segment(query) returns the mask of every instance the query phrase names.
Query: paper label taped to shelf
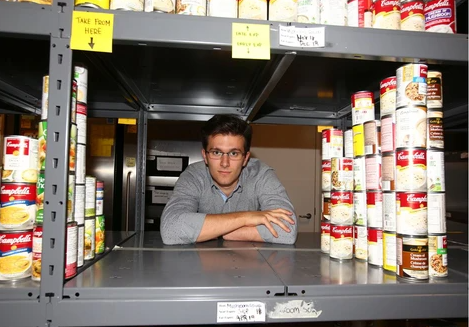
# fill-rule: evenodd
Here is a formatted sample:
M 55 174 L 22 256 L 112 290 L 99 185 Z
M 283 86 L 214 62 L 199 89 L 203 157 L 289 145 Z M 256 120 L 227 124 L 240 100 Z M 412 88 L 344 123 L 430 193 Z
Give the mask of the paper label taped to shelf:
M 314 48 L 318 48 L 325 47 L 325 27 L 318 27 L 310 28 L 290 26 L 279 26 L 279 44 L 284 46 L 293 47 Z
M 89 12 L 73 11 L 72 29 L 70 46 L 72 50 L 79 50 L 112 53 L 114 15 L 106 13 Z
M 251 302 L 217 302 L 217 323 L 226 322 L 238 323 L 243 322 L 265 322 L 266 311 L 265 308 L 265 303 L 255 301 Z
M 322 311 L 315 309 L 313 301 L 296 300 L 293 300 L 282 303 L 277 303 L 271 312 L 270 310 L 267 314 L 269 318 L 275 319 L 310 318 L 317 318 L 321 315 Z
M 270 60 L 270 25 L 262 24 L 250 24 L 232 23 L 232 58 L 247 59 L 261 59 Z

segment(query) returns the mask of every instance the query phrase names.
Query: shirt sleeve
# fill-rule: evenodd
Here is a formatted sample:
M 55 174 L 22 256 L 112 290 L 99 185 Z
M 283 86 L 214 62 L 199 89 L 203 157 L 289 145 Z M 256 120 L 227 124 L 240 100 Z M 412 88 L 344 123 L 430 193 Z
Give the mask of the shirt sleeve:
M 285 231 L 275 224 L 272 224 L 278 234 L 278 238 L 275 238 L 267 228 L 263 225 L 257 226 L 257 230 L 265 242 L 268 242 L 282 244 L 294 244 L 297 237 L 297 226 L 298 224 L 296 215 L 292 204 L 283 185 L 281 183 L 277 177 L 273 169 L 268 169 L 261 177 L 256 186 L 256 190 L 257 192 L 261 211 L 281 208 L 292 212 L 293 213 L 292 217 L 295 222 L 294 226 L 284 220 L 285 225 L 291 229 L 290 233 Z
M 198 185 L 197 180 L 190 172 L 185 171 L 180 176 L 175 186 L 173 194 L 164 208 L 161 219 L 160 228 L 163 243 L 168 245 L 181 244 L 188 244 L 195 243 L 204 223 L 206 214 L 202 213 L 198 213 L 199 195 L 201 194 L 200 185 Z

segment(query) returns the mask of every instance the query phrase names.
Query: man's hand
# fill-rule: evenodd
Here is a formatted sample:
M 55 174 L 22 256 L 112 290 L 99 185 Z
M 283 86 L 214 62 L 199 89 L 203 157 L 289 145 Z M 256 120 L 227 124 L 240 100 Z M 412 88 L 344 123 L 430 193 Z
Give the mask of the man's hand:
M 286 221 L 291 224 L 295 224 L 295 221 L 290 217 L 294 214 L 288 210 L 282 209 L 272 209 L 274 210 L 257 211 L 247 212 L 245 217 L 245 221 L 244 225 L 248 227 L 255 227 L 259 225 L 265 225 L 267 229 L 271 232 L 274 237 L 278 238 L 278 233 L 273 227 L 272 223 L 277 225 L 286 232 L 290 232 L 290 228 L 282 221 Z

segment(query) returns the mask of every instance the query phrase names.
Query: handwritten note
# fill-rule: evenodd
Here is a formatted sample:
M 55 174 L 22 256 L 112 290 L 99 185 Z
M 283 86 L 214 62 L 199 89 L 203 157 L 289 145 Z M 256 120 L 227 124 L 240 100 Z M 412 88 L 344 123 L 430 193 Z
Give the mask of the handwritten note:
M 279 44 L 285 46 L 291 47 L 295 47 L 316 48 L 325 47 L 325 27 L 316 27 L 312 28 L 308 27 L 282 26 L 280 26 L 279 31 Z
M 232 23 L 232 58 L 247 59 L 261 59 L 270 60 L 270 25 L 260 24 L 250 24 Z
M 112 53 L 114 14 L 89 12 L 74 11 L 73 14 L 71 40 L 70 48 L 74 50 L 79 50 Z
M 246 323 L 253 322 L 265 322 L 266 311 L 265 308 L 265 303 L 255 301 L 253 302 L 217 302 L 217 323 L 226 322 L 234 323 L 235 322 L 239 323 L 246 322 Z

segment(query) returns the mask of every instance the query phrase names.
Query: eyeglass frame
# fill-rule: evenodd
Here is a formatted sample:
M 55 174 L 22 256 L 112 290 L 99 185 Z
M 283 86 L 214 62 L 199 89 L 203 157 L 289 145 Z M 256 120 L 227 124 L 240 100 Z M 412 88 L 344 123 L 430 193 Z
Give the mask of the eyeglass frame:
M 239 151 L 233 151 L 225 152 L 218 150 L 211 150 L 209 151 L 204 149 L 205 153 L 207 154 L 210 159 L 215 160 L 221 160 L 225 154 L 229 160 L 238 161 L 242 160 L 243 157 L 245 157 L 246 153 Z M 232 153 L 230 152 L 235 152 L 241 154 L 240 158 L 234 158 L 230 157 L 229 153 Z M 213 152 L 219 152 L 221 153 L 220 157 L 215 158 L 210 156 L 212 155 L 212 151 Z

